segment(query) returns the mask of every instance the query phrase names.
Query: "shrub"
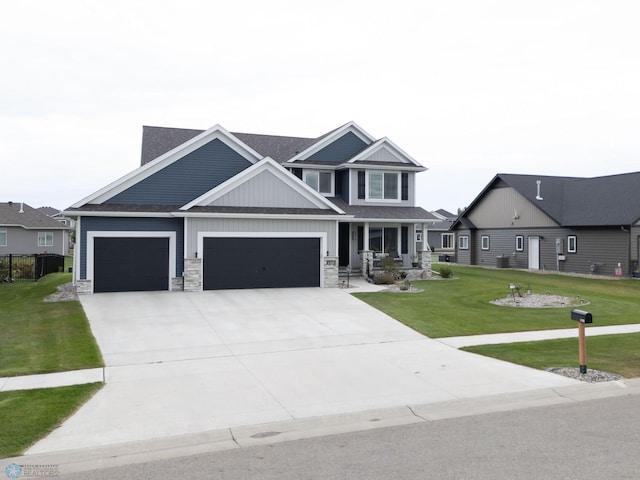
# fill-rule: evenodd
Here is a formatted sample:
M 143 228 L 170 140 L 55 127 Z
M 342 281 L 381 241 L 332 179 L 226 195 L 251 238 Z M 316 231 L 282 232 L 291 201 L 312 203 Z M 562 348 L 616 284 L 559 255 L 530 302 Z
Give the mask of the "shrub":
M 383 273 L 379 274 L 375 274 L 373 282 L 375 284 L 381 284 L 385 285 L 388 284 L 392 284 L 396 281 L 395 280 L 393 275 L 389 273 Z
M 439 271 L 441 278 L 449 278 L 453 277 L 453 272 L 450 266 L 446 265 L 440 265 Z

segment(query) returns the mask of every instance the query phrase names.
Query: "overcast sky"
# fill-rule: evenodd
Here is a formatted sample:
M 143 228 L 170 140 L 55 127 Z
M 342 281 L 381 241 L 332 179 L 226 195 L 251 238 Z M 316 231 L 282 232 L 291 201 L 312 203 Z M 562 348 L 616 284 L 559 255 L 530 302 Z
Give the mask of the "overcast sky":
M 142 125 L 205 129 L 219 123 L 229 131 L 315 138 L 351 120 L 377 138 L 386 136 L 430 170 L 418 175 L 418 204 L 428 210 L 444 208 L 453 212 L 469 204 L 496 173 L 524 173 L 540 175 L 599 176 L 640 170 L 640 4 L 637 0 L 435 1 L 265 0 L 36 1 L 3 2 L 0 20 L 0 200 L 65 208 L 139 166 Z

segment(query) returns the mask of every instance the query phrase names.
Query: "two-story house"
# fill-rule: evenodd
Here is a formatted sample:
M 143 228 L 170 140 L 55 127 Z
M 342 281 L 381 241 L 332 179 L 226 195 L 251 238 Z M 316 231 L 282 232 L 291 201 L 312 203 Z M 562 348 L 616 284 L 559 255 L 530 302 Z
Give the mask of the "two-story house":
M 317 138 L 301 138 L 228 132 L 218 124 L 207 131 L 158 127 L 143 127 L 141 167 L 73 205 L 64 214 L 76 218 L 75 280 L 81 292 L 144 290 L 186 290 L 312 286 L 327 287 L 338 285 L 338 266 L 360 267 L 366 275 L 382 255 L 389 255 L 408 268 L 418 256 L 421 268 L 428 267 L 431 257 L 423 251 L 415 231 L 425 231 L 436 218 L 415 204 L 415 174 L 427 170 L 387 138 L 376 139 L 352 122 Z

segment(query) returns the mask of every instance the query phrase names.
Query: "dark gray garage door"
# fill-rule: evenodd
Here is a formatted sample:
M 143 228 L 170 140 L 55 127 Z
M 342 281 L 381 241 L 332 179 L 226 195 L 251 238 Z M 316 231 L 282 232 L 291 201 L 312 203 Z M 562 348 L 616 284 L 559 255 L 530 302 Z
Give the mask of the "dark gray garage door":
M 126 237 L 128 238 L 95 237 L 94 242 L 94 292 L 151 291 L 168 289 L 169 275 L 169 238 Z
M 205 238 L 203 246 L 203 286 L 204 290 L 227 289 L 260 288 L 315 287 L 320 286 L 320 238 Z

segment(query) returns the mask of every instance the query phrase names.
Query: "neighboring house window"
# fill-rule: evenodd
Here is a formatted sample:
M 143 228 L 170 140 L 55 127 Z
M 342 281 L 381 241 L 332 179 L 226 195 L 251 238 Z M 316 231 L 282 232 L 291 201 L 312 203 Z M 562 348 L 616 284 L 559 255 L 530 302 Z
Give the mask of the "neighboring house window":
M 329 171 L 304 170 L 303 181 L 316 191 L 325 195 L 333 195 L 333 172 Z
M 53 232 L 38 232 L 38 246 L 40 247 L 44 247 L 53 246 Z
M 418 242 L 422 242 L 422 230 L 417 228 L 416 227 L 415 234 L 415 241 Z
M 444 249 L 453 249 L 455 244 L 454 243 L 454 234 L 452 233 L 443 233 L 441 237 L 441 242 L 443 250 Z
M 7 229 L 3 229 L 0 229 L 0 246 L 7 246 Z
M 367 174 L 367 200 L 393 201 L 397 201 L 401 198 L 399 197 L 400 189 L 399 184 L 400 174 L 393 172 L 385 172 L 369 171 Z
M 516 244 L 515 245 L 516 251 L 523 251 L 524 249 L 524 238 L 522 235 L 518 235 L 515 240 Z
M 577 251 L 577 240 L 576 236 L 572 235 L 567 237 L 567 249 L 568 253 L 576 253 Z
M 485 235 L 481 236 L 481 249 L 484 250 L 489 250 L 490 248 L 490 237 Z
M 469 237 L 466 235 L 460 235 L 458 239 L 458 248 L 461 250 L 468 250 L 469 248 Z

